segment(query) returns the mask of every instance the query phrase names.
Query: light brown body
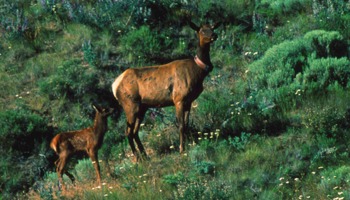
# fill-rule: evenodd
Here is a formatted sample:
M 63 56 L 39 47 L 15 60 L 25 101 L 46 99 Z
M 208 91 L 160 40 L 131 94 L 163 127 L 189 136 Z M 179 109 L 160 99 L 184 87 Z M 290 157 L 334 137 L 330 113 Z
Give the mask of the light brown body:
M 138 133 L 139 127 L 148 108 L 154 107 L 175 106 L 176 110 L 176 117 L 179 125 L 180 135 L 180 152 L 184 151 L 184 135 L 188 123 L 190 110 L 192 102 L 199 96 L 203 89 L 203 81 L 212 68 L 209 55 L 210 43 L 215 40 L 216 35 L 212 32 L 217 26 L 206 26 L 198 27 L 190 22 L 191 27 L 196 30 L 199 38 L 199 42 L 197 50 L 197 54 L 200 60 L 207 65 L 203 66 L 192 59 L 177 60 L 167 64 L 163 65 L 139 68 L 128 69 L 115 80 L 112 86 L 112 90 L 115 97 L 126 113 L 127 123 L 127 129 L 126 133 L 133 153 L 137 156 L 134 141 L 136 142 L 141 154 L 146 155 L 144 148 L 139 138 Z
M 113 109 L 105 109 L 95 106 L 93 106 L 96 111 L 95 119 L 93 126 L 82 130 L 66 132 L 58 134 L 51 140 L 50 146 L 56 153 L 59 157 L 55 163 L 60 185 L 63 185 L 62 175 L 64 173 L 71 179 L 74 184 L 74 176 L 64 169 L 69 156 L 79 151 L 85 151 L 89 156 L 94 166 L 96 173 L 98 184 L 102 183 L 101 182 L 100 170 L 98 161 L 97 152 L 100 147 L 101 147 L 104 135 L 107 130 L 107 118 L 113 111 Z

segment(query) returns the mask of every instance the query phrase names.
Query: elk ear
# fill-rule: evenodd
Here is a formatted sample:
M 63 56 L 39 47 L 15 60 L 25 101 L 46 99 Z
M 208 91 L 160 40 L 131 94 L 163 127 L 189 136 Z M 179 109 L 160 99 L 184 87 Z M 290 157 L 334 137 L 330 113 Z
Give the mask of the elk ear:
M 212 28 L 211 26 L 212 30 L 214 30 L 220 26 L 222 24 L 220 22 L 216 22 L 213 26 L 212 24 Z
M 194 30 L 197 32 L 200 30 L 200 27 L 199 27 L 191 21 L 189 20 L 188 19 L 189 26 Z

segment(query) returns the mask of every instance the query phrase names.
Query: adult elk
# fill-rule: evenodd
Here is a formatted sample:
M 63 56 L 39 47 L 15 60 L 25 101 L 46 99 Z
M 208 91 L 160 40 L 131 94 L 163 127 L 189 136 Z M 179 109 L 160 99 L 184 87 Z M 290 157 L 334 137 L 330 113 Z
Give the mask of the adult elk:
M 52 140 L 50 146 L 56 153 L 59 157 L 55 163 L 59 181 L 59 186 L 63 185 L 62 176 L 64 172 L 71 180 L 74 184 L 75 179 L 73 175 L 71 174 L 64 168 L 69 157 L 71 155 L 79 151 L 86 151 L 92 162 L 94 166 L 96 173 L 98 183 L 100 186 L 101 182 L 100 169 L 98 159 L 98 155 L 97 153 L 102 144 L 105 132 L 107 131 L 107 118 L 114 110 L 110 108 L 102 108 L 96 105 L 92 105 L 96 112 L 94 121 L 94 125 L 85 129 L 80 130 L 61 133 L 55 136 Z
M 213 31 L 220 25 L 218 23 L 212 26 L 206 25 L 199 27 L 193 23 L 189 22 L 190 27 L 196 31 L 199 40 L 196 52 L 196 56 L 192 59 L 176 60 L 167 64 L 140 68 L 132 68 L 128 69 L 117 78 L 112 85 L 112 90 L 115 97 L 126 113 L 127 123 L 127 128 L 126 133 L 129 143 L 134 155 L 138 158 L 134 142 L 136 142 L 139 150 L 143 156 L 147 156 L 143 146 L 138 135 L 138 130 L 148 108 L 155 107 L 175 106 L 176 110 L 176 116 L 179 127 L 180 135 L 180 154 L 184 149 L 184 135 L 188 124 L 190 111 L 192 102 L 199 96 L 203 89 L 203 80 L 213 68 L 209 55 L 210 47 L 210 43 L 216 40 L 217 36 Z

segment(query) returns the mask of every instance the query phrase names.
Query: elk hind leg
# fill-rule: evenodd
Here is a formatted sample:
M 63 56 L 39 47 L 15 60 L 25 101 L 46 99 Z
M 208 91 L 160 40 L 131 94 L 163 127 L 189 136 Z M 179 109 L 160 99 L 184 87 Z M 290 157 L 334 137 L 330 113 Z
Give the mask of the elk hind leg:
M 137 160 L 138 158 L 138 154 L 135 145 L 134 141 L 135 137 L 135 132 L 134 134 L 136 122 L 136 116 L 138 115 L 139 107 L 138 105 L 134 104 L 132 106 L 124 107 L 127 119 L 127 123 L 126 136 L 128 137 L 128 141 L 131 149 Z
M 145 150 L 143 145 L 142 144 L 138 134 L 139 128 L 144 118 L 145 114 L 147 110 L 146 108 L 140 108 L 139 113 L 136 119 L 133 133 L 134 135 L 134 139 L 137 145 L 142 157 L 146 159 L 148 159 L 147 154 Z

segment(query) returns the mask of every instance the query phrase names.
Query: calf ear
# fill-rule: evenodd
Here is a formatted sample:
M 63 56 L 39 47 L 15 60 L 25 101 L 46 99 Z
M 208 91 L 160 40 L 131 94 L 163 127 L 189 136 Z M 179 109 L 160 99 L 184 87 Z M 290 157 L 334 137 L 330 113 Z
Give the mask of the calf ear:
M 109 108 L 108 110 L 108 114 L 110 114 L 114 112 L 114 108 Z
M 212 24 L 212 28 L 213 30 L 217 28 L 221 25 L 221 22 L 216 22 L 213 26 Z
M 98 108 L 100 107 L 95 104 L 92 104 L 92 106 L 95 110 L 97 112 L 101 112 L 100 108 Z
M 197 32 L 200 30 L 200 27 L 199 27 L 191 21 L 189 20 L 188 19 L 189 26 L 194 30 Z

